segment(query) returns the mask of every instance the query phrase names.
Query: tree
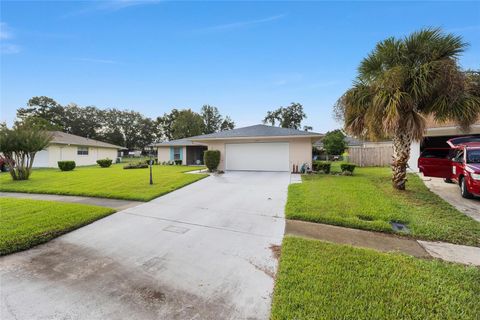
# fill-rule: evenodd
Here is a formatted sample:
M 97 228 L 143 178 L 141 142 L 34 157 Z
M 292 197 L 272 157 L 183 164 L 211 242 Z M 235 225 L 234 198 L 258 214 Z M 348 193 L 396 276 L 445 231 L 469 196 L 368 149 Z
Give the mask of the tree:
M 312 128 L 314 127 L 305 125 L 303 128 L 304 131 L 309 132 L 307 131 L 311 131 L 314 129 Z
M 35 96 L 30 99 L 27 103 L 27 108 L 19 108 L 17 111 L 17 118 L 19 118 L 20 122 L 24 122 L 28 121 L 30 124 L 34 124 L 42 127 L 49 128 L 53 128 L 57 129 L 63 127 L 63 122 L 64 116 L 63 107 L 54 100 L 54 99 L 44 96 Z
M 189 109 L 179 111 L 175 118 L 171 127 L 172 135 L 172 139 L 180 139 L 193 136 L 200 135 L 205 131 L 205 126 L 202 117 L 197 113 Z
M 50 142 L 52 138 L 50 134 L 40 128 L 19 124 L 10 129 L 4 125 L 0 126 L 0 151 L 5 162 L 10 168 L 9 172 L 13 180 L 28 180 L 31 172 L 36 153 L 46 148 Z
M 274 127 L 278 120 L 279 126 L 285 128 L 300 129 L 301 123 L 306 117 L 306 115 L 303 110 L 303 106 L 301 104 L 292 102 L 290 106 L 286 107 L 281 107 L 277 109 L 272 111 L 268 111 L 266 116 L 263 121 L 264 124 L 269 123 Z
M 222 122 L 220 126 L 220 131 L 222 131 L 231 130 L 235 128 L 235 124 L 233 120 L 228 116 L 226 116 L 224 120 Z
M 341 130 L 337 129 L 337 130 L 330 131 L 326 133 L 322 140 L 325 151 L 330 155 L 341 155 L 345 150 L 347 146 L 345 140 L 345 136 Z
M 173 139 L 173 131 L 172 127 L 179 113 L 179 109 L 173 108 L 170 113 L 164 113 L 164 115 L 160 117 L 157 117 L 156 121 L 159 128 L 159 134 L 161 138 L 168 141 Z
M 475 91 L 472 78 L 461 71 L 457 63 L 457 59 L 467 46 L 460 36 L 444 33 L 438 28 L 427 28 L 400 39 L 392 37 L 378 43 L 374 50 L 361 62 L 355 84 L 336 102 L 335 113 L 344 120 L 345 129 L 352 134 L 376 140 L 385 137 L 392 137 L 394 151 L 392 167 L 392 180 L 394 188 L 404 191 L 406 184 L 406 172 L 412 141 L 422 139 L 426 125 L 425 116 L 432 116 L 437 121 L 453 120 L 466 130 L 480 115 L 480 98 Z
M 214 133 L 220 130 L 220 127 L 222 123 L 222 117 L 217 108 L 213 106 L 208 105 L 204 105 L 201 110 L 201 115 L 203 119 L 204 123 L 204 128 L 205 126 L 204 133 L 207 134 Z

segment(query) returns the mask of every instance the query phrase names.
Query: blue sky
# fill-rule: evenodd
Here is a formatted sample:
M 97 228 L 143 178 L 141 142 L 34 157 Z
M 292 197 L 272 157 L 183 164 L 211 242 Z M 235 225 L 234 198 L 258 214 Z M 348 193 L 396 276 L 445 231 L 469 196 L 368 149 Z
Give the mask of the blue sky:
M 292 102 L 302 102 L 308 117 L 304 124 L 313 126 L 315 131 L 323 132 L 339 127 L 332 117 L 332 105 L 351 84 L 360 60 L 374 47 L 375 43 L 390 36 L 402 36 L 422 27 L 438 26 L 462 36 L 471 46 L 459 61 L 464 68 L 480 68 L 480 2 L 213 2 L 123 1 L 63 1 L 51 2 L 1 1 L 0 21 L 1 61 L 0 90 L 1 120 L 12 124 L 16 108 L 24 106 L 30 97 L 38 95 L 50 96 L 63 104 L 72 103 L 137 110 L 150 117 L 161 115 L 173 107 L 199 110 L 204 103 L 218 107 L 222 113 L 230 115 L 239 126 L 260 123 L 267 111 Z

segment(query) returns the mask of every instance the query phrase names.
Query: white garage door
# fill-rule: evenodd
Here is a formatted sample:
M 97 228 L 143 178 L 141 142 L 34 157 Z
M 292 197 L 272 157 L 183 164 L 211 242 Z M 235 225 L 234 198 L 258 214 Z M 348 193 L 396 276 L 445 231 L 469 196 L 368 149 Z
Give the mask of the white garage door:
M 289 171 L 289 143 L 285 142 L 280 142 L 278 143 L 250 143 L 226 144 L 225 158 L 226 160 L 226 170 L 241 170 L 264 171 Z

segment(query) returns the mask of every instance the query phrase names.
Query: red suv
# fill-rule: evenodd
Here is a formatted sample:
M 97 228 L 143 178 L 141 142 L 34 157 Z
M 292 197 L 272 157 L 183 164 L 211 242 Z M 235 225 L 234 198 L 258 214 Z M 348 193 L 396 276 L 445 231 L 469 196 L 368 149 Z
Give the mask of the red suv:
M 449 183 L 454 182 L 460 186 L 461 194 L 464 198 L 471 198 L 474 196 L 480 196 L 480 137 L 460 137 L 446 141 L 452 148 L 433 148 L 425 149 L 418 160 L 418 166 L 420 171 L 424 176 L 444 178 L 445 182 Z

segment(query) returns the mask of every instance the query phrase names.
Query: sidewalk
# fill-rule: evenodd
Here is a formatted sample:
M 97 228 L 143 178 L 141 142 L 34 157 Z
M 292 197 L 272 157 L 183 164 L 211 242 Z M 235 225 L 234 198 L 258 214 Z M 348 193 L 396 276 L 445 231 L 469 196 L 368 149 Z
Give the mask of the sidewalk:
M 386 252 L 396 251 L 405 253 L 420 258 L 437 258 L 447 261 L 470 265 L 480 266 L 480 248 L 440 242 L 423 241 L 405 238 L 393 235 L 383 233 L 342 227 L 287 219 L 286 224 L 285 233 L 292 235 L 299 236 L 359 247 L 364 247 Z
M 63 202 L 84 204 L 100 206 L 112 208 L 120 211 L 129 208 L 134 207 L 141 204 L 145 202 L 125 200 L 104 198 L 87 197 L 77 196 L 67 196 L 63 195 L 43 194 L 27 193 L 5 192 L 0 192 L 0 197 L 4 197 L 21 198 L 39 200 L 58 201 Z

